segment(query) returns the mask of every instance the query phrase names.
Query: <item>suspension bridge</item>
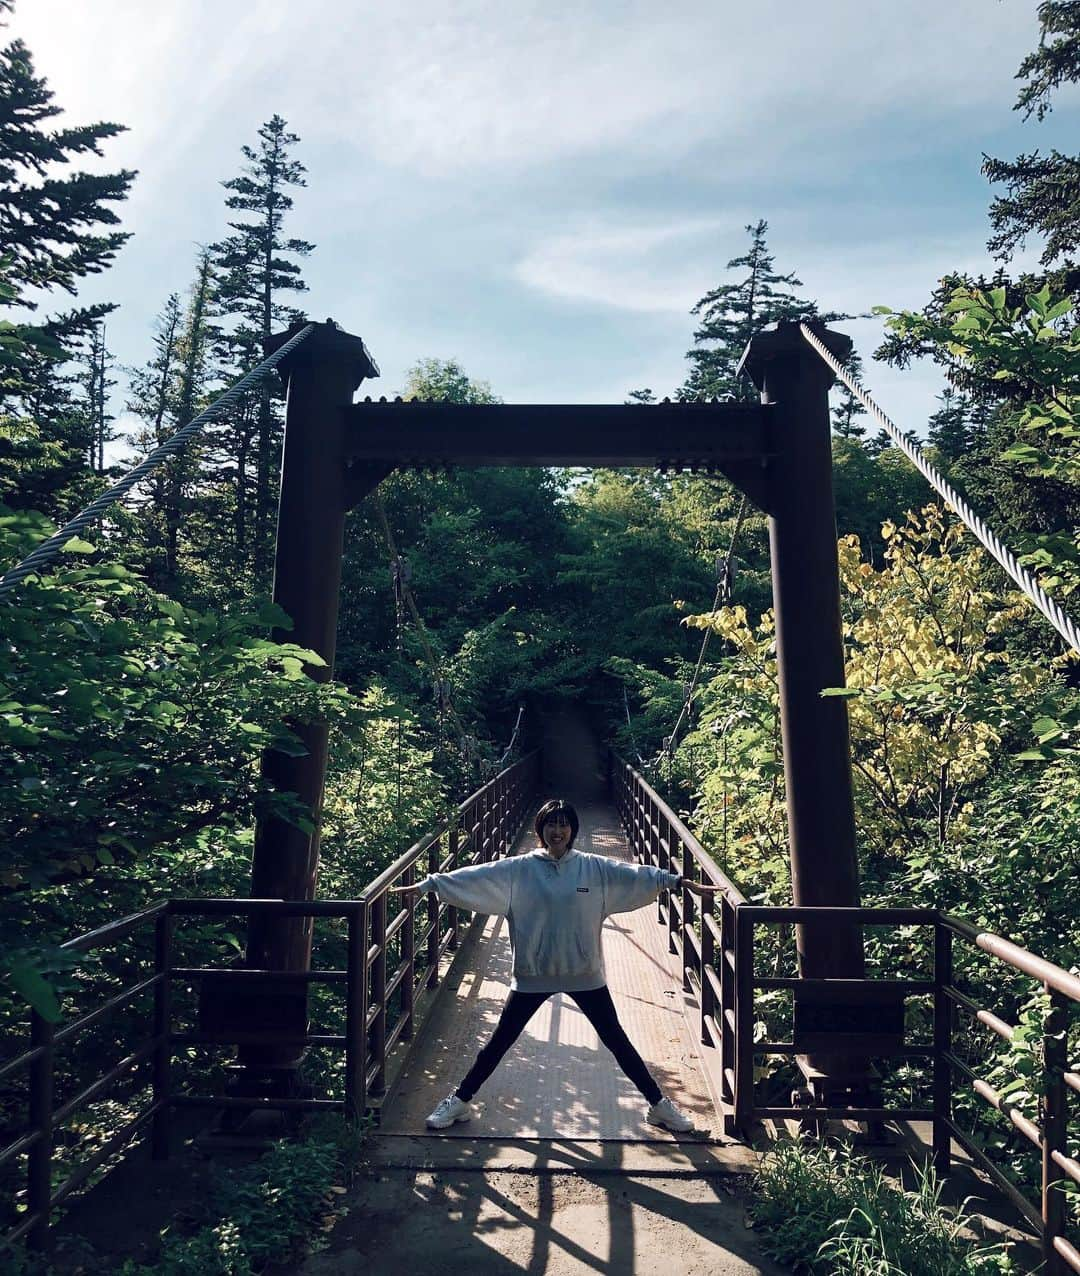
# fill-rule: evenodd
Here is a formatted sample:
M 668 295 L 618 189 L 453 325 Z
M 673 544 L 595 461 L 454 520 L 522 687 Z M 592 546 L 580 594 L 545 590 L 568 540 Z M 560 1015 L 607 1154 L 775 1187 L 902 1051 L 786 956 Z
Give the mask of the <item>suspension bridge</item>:
M 528 465 L 638 466 L 720 472 L 768 514 L 793 895 L 791 907 L 762 907 L 722 870 L 639 768 L 585 740 L 503 756 L 505 765 L 351 900 L 318 898 L 319 825 L 329 736 L 319 721 L 300 728 L 305 754 L 267 753 L 263 771 L 278 789 L 297 794 L 317 817 L 307 830 L 269 813 L 256 825 L 250 897 L 168 899 L 67 942 L 70 956 L 126 947 L 147 954 L 129 986 L 59 1025 L 34 1012 L 29 1042 L 0 1066 L 0 1083 L 25 1085 L 24 1122 L 0 1151 L 0 1165 L 23 1166 L 22 1211 L 9 1237 L 47 1246 L 53 1214 L 124 1148 L 145 1138 L 155 1159 L 171 1155 L 180 1113 L 203 1108 L 231 1129 L 261 1112 L 339 1111 L 346 1121 L 377 1120 L 384 1153 L 434 1165 L 457 1140 L 513 1158 L 525 1138 L 552 1164 L 699 1173 L 751 1167 L 753 1133 L 789 1122 L 905 1123 L 926 1131 L 936 1168 L 947 1174 L 960 1156 L 985 1173 L 1036 1234 L 1049 1276 L 1080 1269 L 1080 1252 L 1068 1234 L 1067 1185 L 1080 1183 L 1080 1166 L 1068 1152 L 1080 1072 L 1068 1057 L 1068 1027 L 1080 997 L 1080 978 L 941 910 L 861 906 L 845 699 L 820 692 L 845 685 L 827 395 L 834 375 L 844 379 L 1072 648 L 1080 649 L 1076 625 L 845 372 L 849 339 L 818 325 L 784 324 L 754 336 L 742 361 L 761 402 L 574 407 L 352 401 L 358 385 L 378 372 L 362 341 L 329 324 L 304 324 L 274 340 L 261 367 L 0 580 L 0 601 L 30 575 L 47 569 L 69 540 L 276 366 L 289 384 L 273 597 L 294 623 L 274 636 L 315 651 L 325 662 L 312 676 L 333 674 L 345 515 L 397 467 Z M 671 891 L 652 908 L 606 924 L 611 983 L 630 1034 L 697 1122 L 694 1139 L 660 1135 L 642 1124 L 639 1105 L 614 1070 L 594 1069 L 595 1042 L 566 998 L 553 998 L 529 1028 L 528 1045 L 493 1078 L 485 1108 L 471 1129 L 427 1135 L 422 1119 L 490 1028 L 507 978 L 507 941 L 501 922 L 390 890 L 438 872 L 527 850 L 532 812 L 554 789 L 583 803 L 582 848 L 669 870 L 720 888 L 714 897 Z M 1042 1045 L 1038 1120 L 1020 1110 L 957 1050 L 959 1016 L 1008 1041 L 1016 1027 L 969 996 L 954 972 L 959 948 L 974 950 L 1043 988 L 1050 1004 Z M 55 1147 L 71 1120 L 140 1067 L 148 1075 L 147 1104 L 65 1180 L 57 1181 Z M 138 1044 L 72 1095 L 55 1091 L 55 1053 L 110 1015 L 132 1015 L 142 996 L 152 1003 Z M 1031 1200 L 954 1117 L 959 1089 L 972 1089 L 1041 1154 L 1042 1192 Z M 867 972 L 863 935 L 869 927 L 919 930 L 931 959 L 922 972 Z M 184 927 L 237 924 L 248 926 L 244 963 L 216 968 L 183 963 Z M 236 1053 L 228 1085 L 201 1093 L 183 1066 L 191 1046 Z M 930 1069 L 930 1096 L 922 1105 L 902 1104 L 882 1081 L 882 1068 L 908 1059 Z M 780 926 L 796 932 L 797 969 L 767 970 L 760 959 L 762 934 Z M 803 1081 L 783 1102 L 756 1081 L 766 1057 L 793 1059 Z M 769 993 L 789 997 L 789 1026 L 779 1040 L 760 1035 L 759 998 Z M 314 1050 L 340 1060 L 323 1089 L 313 1093 L 300 1064 Z M 343 1013 L 342 1032 L 312 1029 L 311 1005 L 331 998 Z M 390 527 L 386 526 L 399 609 L 415 607 Z M 320 927 L 340 937 L 341 964 L 313 962 Z

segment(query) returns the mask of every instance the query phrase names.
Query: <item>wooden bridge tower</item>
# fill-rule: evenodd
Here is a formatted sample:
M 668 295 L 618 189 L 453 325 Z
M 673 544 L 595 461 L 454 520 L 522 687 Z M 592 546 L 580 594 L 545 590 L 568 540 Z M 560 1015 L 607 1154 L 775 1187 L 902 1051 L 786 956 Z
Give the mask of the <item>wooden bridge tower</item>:
M 397 465 L 557 465 L 702 467 L 721 470 L 768 514 L 794 903 L 857 907 L 859 892 L 846 700 L 820 694 L 845 682 L 827 392 L 833 376 L 792 323 L 755 335 L 740 365 L 760 390 L 761 404 L 678 404 L 607 406 L 456 405 L 436 403 L 351 403 L 359 382 L 379 373 L 362 341 L 329 323 L 322 324 L 281 364 L 288 391 L 273 599 L 293 618 L 293 628 L 274 636 L 315 650 L 326 662 L 316 676 L 333 674 L 345 513 Z M 315 723 L 300 730 L 308 752 L 300 757 L 269 753 L 264 770 L 278 788 L 297 793 L 315 814 L 310 834 L 278 818 L 265 818 L 256 829 L 251 895 L 264 898 L 307 899 L 314 897 L 319 853 L 319 822 L 326 766 L 327 727 Z M 857 977 L 863 974 L 861 931 L 852 924 L 800 927 L 800 971 L 807 977 Z M 247 964 L 265 970 L 303 972 L 310 961 L 310 923 L 298 919 L 253 923 L 248 939 Z M 297 1060 L 280 1049 L 248 1047 L 245 1056 L 251 1066 L 293 1067 Z M 821 327 L 817 335 L 842 359 L 850 349 L 849 338 Z M 273 338 L 272 350 L 293 334 Z

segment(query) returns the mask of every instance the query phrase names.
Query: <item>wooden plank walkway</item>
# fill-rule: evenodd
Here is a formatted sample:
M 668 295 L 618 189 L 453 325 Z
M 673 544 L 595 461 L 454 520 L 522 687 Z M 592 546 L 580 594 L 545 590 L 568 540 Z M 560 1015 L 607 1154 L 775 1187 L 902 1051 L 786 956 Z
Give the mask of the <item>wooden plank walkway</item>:
M 431 1137 L 477 1139 L 531 1138 L 672 1143 L 677 1138 L 644 1122 L 646 1104 L 568 995 L 558 993 L 542 1007 L 474 1101 L 477 1116 Z M 681 1139 L 721 1142 L 720 1125 L 701 1070 L 692 1031 L 683 1012 L 681 975 L 677 957 L 668 954 L 666 933 L 653 906 L 607 919 L 604 928 L 604 949 L 609 985 L 623 1024 L 665 1093 L 695 1119 L 696 1132 Z M 391 1103 L 383 1111 L 379 1132 L 388 1135 L 425 1135 L 424 1117 L 462 1079 L 480 1046 L 492 1033 L 507 994 L 512 969 L 506 919 L 489 918 L 475 947 L 475 961 L 447 987 Z M 603 804 L 578 805 L 582 825 L 575 846 L 581 850 L 629 860 L 626 842 L 613 809 Z M 514 853 L 532 850 L 536 842 L 529 818 Z

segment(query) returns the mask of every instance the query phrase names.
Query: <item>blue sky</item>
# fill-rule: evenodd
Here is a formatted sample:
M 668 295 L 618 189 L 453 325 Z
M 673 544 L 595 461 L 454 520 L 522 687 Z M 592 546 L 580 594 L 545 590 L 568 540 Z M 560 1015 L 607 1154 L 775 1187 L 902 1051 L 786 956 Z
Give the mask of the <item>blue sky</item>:
M 392 395 L 419 357 L 453 358 L 512 402 L 618 402 L 635 386 L 669 393 L 683 380 L 694 321 L 687 311 L 746 246 L 745 224 L 764 216 L 778 269 L 795 270 L 822 307 L 856 312 L 878 304 L 918 306 L 946 270 L 986 268 L 988 186 L 978 171 L 983 151 L 1006 158 L 1037 147 L 1076 151 L 1077 93 L 1065 89 L 1046 122 L 1025 124 L 1013 109 L 1016 67 L 1038 38 L 1034 0 L 820 0 L 810 7 L 795 0 L 551 3 L 517 0 L 403 0 L 399 3 L 263 0 L 19 0 L 10 31 L 25 38 L 71 122 L 108 118 L 131 129 L 108 148 L 107 166 L 140 169 L 123 221 L 134 236 L 109 272 L 86 283 L 82 297 L 120 302 L 107 338 L 121 364 L 139 364 L 149 356 L 152 321 L 168 293 L 190 283 L 196 246 L 225 233 L 222 181 L 238 172 L 241 148 L 276 110 L 303 139 L 295 154 L 309 170 L 288 230 L 319 245 L 304 267 L 310 291 L 301 302 L 316 319 L 330 316 L 365 339 L 384 375 L 365 389 Z M 865 381 L 900 425 L 920 429 L 941 385 L 931 368 L 904 374 L 870 364 Z M 877 320 L 844 324 L 867 359 L 881 330 Z

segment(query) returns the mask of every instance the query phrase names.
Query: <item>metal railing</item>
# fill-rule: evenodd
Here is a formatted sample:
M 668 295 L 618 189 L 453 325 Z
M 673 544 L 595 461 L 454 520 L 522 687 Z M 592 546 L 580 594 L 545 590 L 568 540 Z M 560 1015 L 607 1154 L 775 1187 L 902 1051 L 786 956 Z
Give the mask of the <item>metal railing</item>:
M 169 904 L 163 903 L 65 942 L 60 949 L 70 955 L 96 952 L 151 926 L 154 931 L 154 971 L 62 1027 L 51 1023 L 35 1010 L 31 1011 L 29 1048 L 0 1066 L 0 1082 L 28 1072 L 27 1128 L 0 1150 L 0 1167 L 23 1154 L 27 1155 L 25 1212 L 17 1225 L 7 1233 L 11 1242 L 27 1235 L 32 1245 L 41 1246 L 47 1238 L 51 1210 L 85 1182 L 109 1158 L 150 1124 L 154 1155 L 158 1155 L 167 1138 L 167 1101 L 170 1048 L 168 1032 L 168 971 Z M 123 1058 L 78 1092 L 59 1103 L 54 1073 L 57 1051 L 94 1025 L 152 990 L 154 1007 L 146 1036 Z M 142 1063 L 150 1062 L 152 1095 L 150 1104 L 115 1131 L 67 1177 L 53 1186 L 54 1152 L 58 1131 L 89 1104 L 103 1097 L 119 1081 L 131 1078 Z
M 717 896 L 696 898 L 688 889 L 659 896 L 656 919 L 667 928 L 670 953 L 681 955 L 684 990 L 696 995 L 700 1009 L 699 1033 L 702 1044 L 719 1049 L 719 1059 L 711 1078 L 722 1102 L 724 1132 L 733 1137 L 739 1128 L 735 1005 L 734 962 L 736 910 L 748 902 L 738 888 L 725 874 L 679 817 L 634 768 L 613 753 L 609 772 L 614 803 L 627 835 L 631 853 L 646 864 L 681 874 L 684 878 L 723 887 L 716 918 Z
M 418 1025 L 418 995 L 439 986 L 441 960 L 459 945 L 460 910 L 441 904 L 433 892 L 422 902 L 408 895 L 391 916 L 389 888 L 413 881 L 418 864 L 426 874 L 499 858 L 511 850 L 539 780 L 539 753 L 531 753 L 499 774 L 463 801 L 450 817 L 408 849 L 353 900 L 171 899 L 66 942 L 61 950 L 70 954 L 94 952 L 153 927 L 153 971 L 73 1021 L 58 1027 L 32 1011 L 29 1047 L 0 1066 L 0 1083 L 24 1071 L 30 1074 L 25 1128 L 0 1151 L 0 1166 L 26 1155 L 25 1210 L 5 1238 L 12 1242 L 24 1237 L 37 1249 L 48 1243 L 51 1212 L 135 1137 L 150 1129 L 152 1157 L 161 1160 L 169 1155 L 171 1113 L 180 1108 L 315 1110 L 340 1111 L 352 1122 L 374 1107 L 385 1092 L 393 1047 L 412 1038 Z M 178 918 L 233 916 L 333 918 L 346 921 L 346 968 L 288 972 L 214 966 L 185 966 L 174 963 L 174 927 Z M 176 1048 L 254 1044 L 337 1049 L 344 1052 L 344 1099 L 295 1095 L 206 1095 L 178 1089 L 171 1074 Z M 243 1029 L 174 1031 L 173 985 L 199 988 L 208 980 L 228 981 L 245 989 L 265 979 L 304 990 L 303 1027 L 287 1034 Z M 58 1103 L 53 1069 L 57 1048 L 146 993 L 154 995 L 146 1035 L 104 1074 Z M 104 1098 L 143 1063 L 149 1063 L 149 1102 L 62 1181 L 54 1185 L 56 1132 L 89 1104 Z M 306 1017 L 306 988 L 318 984 L 345 987 L 345 1033 L 310 1032 Z
M 697 997 L 704 1065 L 721 1100 L 725 1134 L 747 1133 L 756 1121 L 851 1119 L 869 1121 L 931 1121 L 935 1166 L 943 1174 L 951 1168 L 954 1140 L 1018 1209 L 1039 1235 L 1047 1276 L 1080 1271 L 1080 1252 L 1067 1236 L 1068 1180 L 1080 1187 L 1080 1162 L 1069 1155 L 1069 1092 L 1080 1094 L 1080 1068 L 1068 1059 L 1069 1028 L 1080 993 L 1080 978 L 1016 945 L 936 909 L 753 906 L 704 849 L 700 842 L 637 770 L 613 754 L 610 771 L 613 796 L 633 854 L 639 860 L 724 888 L 716 903 L 685 890 L 658 904 L 658 919 L 668 930 L 670 952 L 680 956 L 685 990 Z M 755 1039 L 757 993 L 789 990 L 795 999 L 825 995 L 850 1004 L 866 997 L 876 1007 L 896 1007 L 901 1027 L 893 1033 L 872 1022 L 863 1024 L 864 1053 L 879 1059 L 922 1059 L 931 1067 L 931 1103 L 925 1107 L 868 1103 L 864 1106 L 783 1106 L 758 1103 L 755 1092 L 755 1059 L 767 1055 L 795 1057 L 827 1050 L 828 1031 L 784 1041 Z M 1031 1081 L 1041 1097 L 1037 1121 L 982 1078 L 957 1054 L 956 1015 L 961 1010 L 990 1032 L 1010 1042 L 1017 1028 L 958 988 L 954 967 L 954 942 L 958 938 L 1044 987 L 1051 1007 L 1043 1028 L 1039 1076 Z M 758 975 L 755 966 L 755 927 L 786 926 L 830 918 L 864 926 L 932 928 L 933 970 L 930 978 L 818 979 Z M 1041 1200 L 1035 1205 L 953 1117 L 959 1080 L 998 1112 L 1042 1155 Z M 913 1043 L 904 1041 L 903 1018 L 907 998 L 928 997 L 933 1005 L 929 1040 Z
M 408 894 L 393 917 L 389 917 L 389 888 L 414 883 L 418 863 L 425 875 L 500 858 L 511 850 L 538 782 L 540 754 L 535 750 L 499 774 L 459 805 L 455 817 L 429 833 L 380 874 L 360 895 L 370 917 L 369 945 L 361 957 L 367 971 L 370 990 L 365 1022 L 370 1035 L 370 1059 L 362 1077 L 357 1099 L 361 1110 L 387 1090 L 387 1057 L 399 1041 L 409 1041 L 415 1032 L 415 991 L 418 984 L 434 989 L 442 956 L 458 947 L 461 926 L 460 909 L 442 904 L 433 892 L 422 902 Z M 400 999 L 396 1022 L 389 1024 L 388 1009 L 396 993 Z M 421 906 L 427 909 L 423 930 L 416 931 L 416 912 Z M 391 970 L 390 955 L 398 959 Z M 391 943 L 400 935 L 395 951 Z

